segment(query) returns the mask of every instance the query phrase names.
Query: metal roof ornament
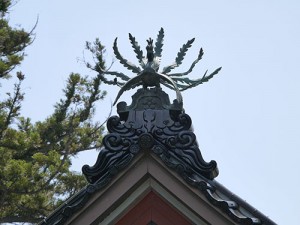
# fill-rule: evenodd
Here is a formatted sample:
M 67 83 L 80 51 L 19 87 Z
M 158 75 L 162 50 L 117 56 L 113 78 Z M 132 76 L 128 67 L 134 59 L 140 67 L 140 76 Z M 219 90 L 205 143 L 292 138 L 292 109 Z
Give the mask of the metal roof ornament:
M 119 72 L 104 70 L 100 68 L 103 75 L 115 75 L 114 82 L 110 81 L 103 77 L 102 82 L 109 84 L 119 85 L 121 88 L 114 102 L 114 106 L 122 94 L 126 91 L 136 87 L 142 85 L 145 90 L 148 87 L 160 87 L 161 84 L 171 89 L 176 91 L 176 96 L 178 104 L 182 104 L 182 97 L 181 92 L 199 85 L 208 81 L 222 69 L 220 67 L 207 76 L 207 70 L 201 78 L 193 80 L 185 76 L 191 73 L 196 64 L 200 61 L 204 53 L 202 47 L 200 50 L 197 58 L 186 72 L 180 73 L 169 73 L 175 68 L 180 66 L 188 50 L 192 45 L 195 39 L 188 40 L 186 44 L 183 44 L 178 53 L 174 63 L 163 68 L 161 72 L 158 72 L 160 65 L 160 60 L 162 55 L 162 51 L 164 36 L 164 31 L 162 27 L 159 32 L 154 47 L 153 43 L 153 39 L 149 38 L 147 42 L 146 52 L 147 50 L 146 58 L 143 54 L 143 52 L 133 36 L 129 32 L 129 39 L 141 67 L 137 66 L 125 59 L 119 52 L 117 44 L 117 38 L 115 39 L 113 47 L 114 53 L 116 57 L 123 66 L 137 74 L 137 76 L 131 78 L 124 74 Z M 121 81 L 117 80 L 121 78 Z
M 192 39 L 182 46 L 173 64 L 163 68 L 162 72 L 158 72 L 160 65 L 164 35 L 164 31 L 161 27 L 154 46 L 152 38 L 147 39 L 146 56 L 144 57 L 142 51 L 133 36 L 129 33 L 129 38 L 137 58 L 141 67 L 137 67 L 122 57 L 118 50 L 117 43 L 117 39 L 115 39 L 113 47 L 116 58 L 127 68 L 138 75 L 130 79 L 130 78 L 122 73 L 102 70 L 102 75 L 106 74 L 115 76 L 114 82 L 108 80 L 102 76 L 104 83 L 120 85 L 121 87 L 114 103 L 115 104 L 123 93 L 123 92 L 142 84 L 143 88 L 138 89 L 132 96 L 132 103 L 128 106 L 126 102 L 119 102 L 117 106 L 117 112 L 120 116 L 113 116 L 108 119 L 107 124 L 107 128 L 109 132 L 103 139 L 103 147 L 94 166 L 91 167 L 87 165 L 82 168 L 83 173 L 89 182 L 93 183 L 109 177 L 114 174 L 115 170 L 126 167 L 139 152 L 150 152 L 155 154 L 163 160 L 166 165 L 179 171 L 189 182 L 193 181 L 195 177 L 200 176 L 212 181 L 218 174 L 217 164 L 213 159 L 209 162 L 205 162 L 202 156 L 192 128 L 192 119 L 184 112 L 182 100 L 181 91 L 194 87 L 210 79 L 222 69 L 220 67 L 210 74 L 205 73 L 200 79 L 192 80 L 184 76 L 189 74 L 200 60 L 203 54 L 203 50 L 201 48 L 197 59 L 193 62 L 188 71 L 181 73 L 170 73 L 174 68 L 179 66 L 182 62 L 186 53 L 193 43 L 194 39 Z M 163 91 L 159 84 L 161 84 L 176 91 L 177 97 L 171 104 L 168 94 Z M 115 79 L 120 77 L 122 81 Z

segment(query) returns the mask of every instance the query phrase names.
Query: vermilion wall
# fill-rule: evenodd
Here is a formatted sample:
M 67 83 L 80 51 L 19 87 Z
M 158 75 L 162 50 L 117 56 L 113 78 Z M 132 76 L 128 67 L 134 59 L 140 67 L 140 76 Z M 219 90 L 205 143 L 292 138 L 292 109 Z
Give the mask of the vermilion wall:
M 157 195 L 151 191 L 132 209 L 115 224 L 118 225 L 149 225 L 151 221 L 158 225 L 192 225 L 192 223 L 190 222 L 177 211 L 168 204 Z

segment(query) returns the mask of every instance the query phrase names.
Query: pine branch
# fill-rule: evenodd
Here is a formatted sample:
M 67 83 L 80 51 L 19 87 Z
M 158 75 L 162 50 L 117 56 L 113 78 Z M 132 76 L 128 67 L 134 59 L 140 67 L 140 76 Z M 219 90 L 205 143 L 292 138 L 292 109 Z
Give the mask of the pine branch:
M 32 223 L 36 223 L 40 222 L 40 221 L 45 218 L 35 218 L 31 216 L 8 216 L 0 218 L 0 224 L 5 223 L 23 223 L 27 222 Z
M 23 79 L 24 81 L 24 76 L 21 72 L 17 72 L 17 75 L 19 79 L 19 81 L 16 85 L 15 83 L 14 94 L 12 98 L 9 94 L 9 99 L 7 100 L 5 104 L 8 109 L 8 113 L 6 117 L 5 121 L 3 125 L 0 129 L 0 138 L 1 140 L 3 136 L 3 132 L 8 128 L 11 123 L 12 119 L 18 115 L 21 108 L 21 102 L 23 99 L 24 95 L 21 91 L 21 86 Z
M 66 99 L 67 100 L 60 100 L 60 104 L 59 102 L 55 107 L 56 109 L 54 113 L 54 116 L 58 124 L 62 122 L 66 117 L 67 115 L 67 111 L 71 104 L 75 94 L 76 88 L 81 79 L 80 75 L 72 73 L 69 77 L 67 86 L 65 90 L 64 91 Z

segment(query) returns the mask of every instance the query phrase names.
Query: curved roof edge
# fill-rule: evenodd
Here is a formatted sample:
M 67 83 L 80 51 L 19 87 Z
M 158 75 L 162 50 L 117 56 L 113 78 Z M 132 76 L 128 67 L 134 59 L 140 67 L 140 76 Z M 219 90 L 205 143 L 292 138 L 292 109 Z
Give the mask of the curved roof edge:
M 151 152 L 150 154 L 146 153 L 142 153 L 133 158 L 128 163 L 125 167 L 117 169 L 108 173 L 96 182 L 88 185 L 64 203 L 55 211 L 45 219 L 38 224 L 41 225 L 59 225 L 66 224 L 70 218 L 82 209 L 96 193 L 102 190 L 109 186 L 114 179 L 116 179 L 117 175 L 122 172 L 127 173 L 122 171 L 124 168 L 129 169 L 136 165 L 132 165 L 132 160 L 138 160 L 143 157 L 141 155 L 156 155 L 155 158 L 157 158 L 166 169 L 174 172 L 186 181 L 186 185 L 196 188 L 199 192 L 203 194 L 209 203 L 223 212 L 237 224 L 262 225 L 275 225 L 276 223 L 246 202 L 215 180 L 209 180 L 198 174 L 194 174 L 194 178 L 197 176 L 196 180 L 192 180 L 191 177 L 187 177 L 182 172 L 160 160 L 155 153 Z

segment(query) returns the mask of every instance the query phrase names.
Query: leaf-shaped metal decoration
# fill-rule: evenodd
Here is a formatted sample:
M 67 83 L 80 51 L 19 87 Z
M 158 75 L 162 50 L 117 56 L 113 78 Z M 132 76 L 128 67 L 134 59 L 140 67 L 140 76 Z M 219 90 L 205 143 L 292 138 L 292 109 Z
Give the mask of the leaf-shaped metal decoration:
M 168 73 L 173 69 L 177 67 L 181 64 L 182 64 L 182 62 L 186 53 L 190 47 L 191 47 L 193 42 L 194 42 L 195 38 L 192 39 L 187 41 L 187 43 L 182 46 L 183 47 L 179 49 L 181 50 L 179 51 L 175 60 L 175 63 L 171 65 L 166 67 L 163 69 L 163 73 Z
M 184 78 L 178 78 L 174 77 L 176 78 L 172 78 L 177 84 L 179 82 L 187 84 L 191 84 L 195 81 L 193 80 L 192 80 L 186 77 Z
M 140 47 L 135 39 L 135 37 L 133 37 L 129 32 L 129 38 L 135 53 L 136 53 L 136 56 L 141 66 L 144 67 L 145 65 L 143 61 L 143 52 L 140 48 Z
M 162 73 L 166 74 L 170 72 L 172 69 L 176 68 L 177 64 L 175 63 L 172 64 L 166 67 L 164 67 Z
M 168 88 L 172 90 L 175 90 L 174 87 L 169 84 L 165 82 L 161 82 L 161 84 Z M 176 83 L 177 86 L 180 92 L 183 88 L 184 88 L 187 86 L 179 83 Z
M 219 67 L 219 68 L 212 72 L 210 75 L 206 76 L 207 72 L 207 70 L 205 73 L 202 78 L 198 79 L 193 82 L 194 83 L 190 85 L 185 87 L 185 88 L 179 90 L 182 91 L 187 90 L 187 89 L 195 87 L 205 82 L 207 82 L 212 78 L 213 78 L 214 75 L 218 74 L 218 73 L 221 69 L 223 67 Z
M 181 63 L 182 65 L 182 62 L 186 53 L 190 47 L 191 47 L 193 42 L 194 42 L 195 38 L 194 38 L 190 40 L 187 40 L 189 41 L 185 44 L 184 44 L 178 53 L 176 58 L 175 60 L 178 67 Z
M 201 60 L 204 53 L 203 49 L 201 48 L 198 55 L 197 59 L 193 62 L 188 71 L 187 71 L 183 73 L 179 73 L 169 74 L 169 76 L 173 78 L 174 77 L 179 76 L 183 76 L 187 75 L 192 72 L 193 69 L 197 63 Z
M 114 52 L 114 53 L 116 57 L 124 67 L 128 68 L 130 70 L 135 73 L 137 73 L 141 72 L 140 68 L 136 66 L 127 60 L 122 57 L 118 50 L 117 43 L 117 37 L 114 42 L 113 48 Z
M 146 48 L 147 52 L 145 58 L 142 51 L 135 38 L 129 33 L 129 39 L 138 60 L 142 68 L 136 66 L 124 58 L 123 58 L 118 49 L 117 42 L 117 38 L 115 39 L 113 47 L 114 53 L 116 57 L 120 62 L 120 63 L 133 72 L 137 74 L 135 77 L 131 78 L 122 73 L 109 71 L 105 71 L 101 68 L 96 71 L 101 75 L 101 79 L 104 83 L 121 86 L 121 88 L 114 103 L 115 104 L 123 93 L 123 92 L 141 85 L 145 88 L 152 87 L 160 87 L 161 84 L 171 89 L 176 91 L 177 100 L 180 105 L 182 102 L 182 97 L 180 91 L 183 91 L 208 81 L 221 70 L 221 67 L 217 69 L 207 76 L 207 70 L 205 73 L 200 79 L 193 80 L 183 76 L 185 76 L 191 73 L 197 63 L 201 60 L 204 53 L 202 47 L 200 50 L 197 57 L 186 72 L 180 73 L 169 73 L 171 70 L 181 65 L 187 52 L 192 45 L 195 39 L 188 40 L 180 49 L 173 64 L 163 68 L 162 72 L 159 72 L 160 60 L 162 54 L 162 50 L 164 38 L 164 29 L 161 28 L 157 36 L 155 46 L 153 46 L 153 39 L 151 38 L 147 39 L 148 44 Z M 105 74 L 115 76 L 114 80 L 109 80 L 104 77 Z
M 163 28 L 161 28 L 158 34 L 155 45 L 154 52 L 154 56 L 157 57 L 161 57 L 163 42 L 164 36 L 164 32 Z

